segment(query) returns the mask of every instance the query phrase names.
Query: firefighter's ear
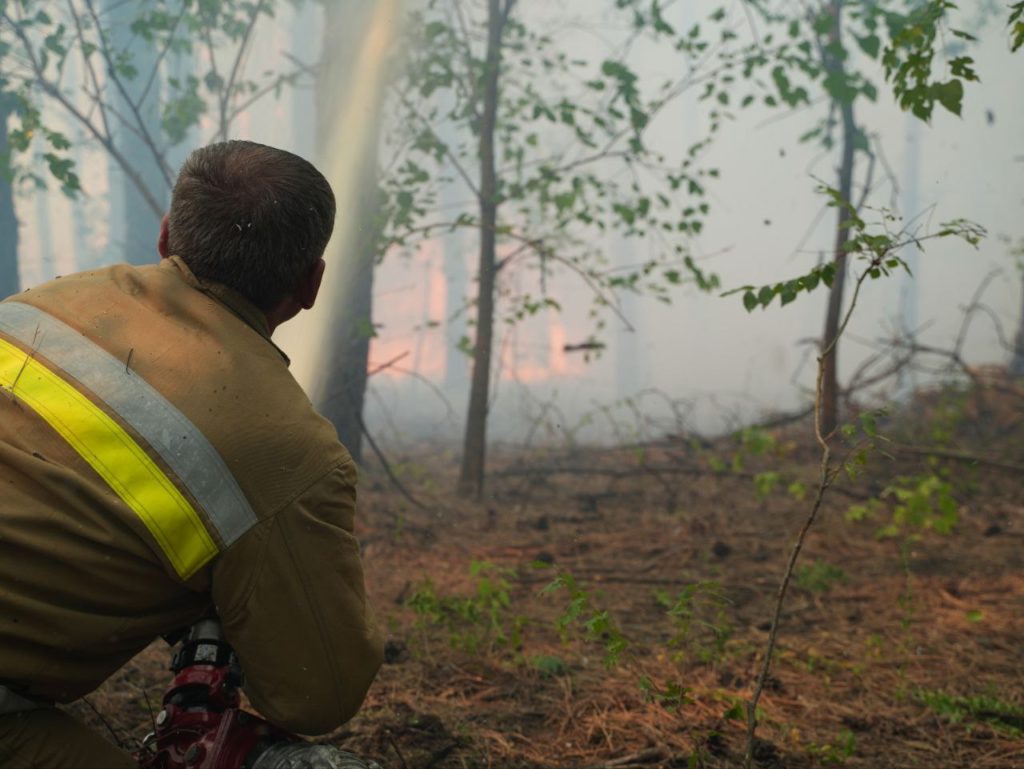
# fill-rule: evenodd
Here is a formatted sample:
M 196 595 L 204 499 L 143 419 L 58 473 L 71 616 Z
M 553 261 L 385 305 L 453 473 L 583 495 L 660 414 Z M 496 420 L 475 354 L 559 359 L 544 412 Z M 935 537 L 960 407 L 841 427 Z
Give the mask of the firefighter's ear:
M 170 256 L 168 246 L 169 231 L 168 227 L 169 217 L 165 214 L 162 218 L 160 226 L 157 244 L 157 249 L 162 259 Z
M 305 280 L 300 285 L 295 293 L 295 297 L 303 309 L 308 310 L 312 308 L 318 295 L 322 282 L 326 265 L 325 261 L 321 257 L 318 261 Z

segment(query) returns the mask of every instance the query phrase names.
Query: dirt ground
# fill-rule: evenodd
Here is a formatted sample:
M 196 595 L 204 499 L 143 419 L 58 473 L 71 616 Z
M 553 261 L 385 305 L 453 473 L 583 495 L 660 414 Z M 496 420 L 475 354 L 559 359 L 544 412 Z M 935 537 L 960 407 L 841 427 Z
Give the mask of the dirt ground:
M 749 698 L 766 645 L 774 601 L 791 543 L 812 502 L 819 458 L 805 422 L 784 427 L 710 442 L 678 437 L 640 446 L 612 449 L 496 450 L 487 495 L 482 503 L 467 503 L 450 494 L 456 473 L 448 457 L 423 449 L 400 458 L 400 476 L 427 509 L 416 508 L 371 468 L 361 489 L 361 533 L 371 597 L 389 631 L 388 658 L 360 715 L 328 740 L 391 768 L 512 767 L 740 767 L 745 745 L 744 701 Z M 896 437 L 944 455 L 931 456 L 890 443 L 871 455 L 856 477 L 838 477 L 806 542 L 783 612 L 774 665 L 760 703 L 756 766 L 794 769 L 823 766 L 1006 769 L 1024 766 L 1024 432 L 1019 398 L 980 415 L 961 398 L 958 419 L 938 432 L 935 399 L 915 421 L 886 424 Z M 138 657 L 74 712 L 98 727 L 98 710 L 119 736 L 142 737 L 168 680 L 169 650 L 161 641 Z M 877 506 L 868 518 L 849 520 L 855 505 Z M 902 515 L 919 521 L 880 531 Z M 940 534 L 944 514 L 953 530 Z M 964 461 L 972 453 L 992 462 Z

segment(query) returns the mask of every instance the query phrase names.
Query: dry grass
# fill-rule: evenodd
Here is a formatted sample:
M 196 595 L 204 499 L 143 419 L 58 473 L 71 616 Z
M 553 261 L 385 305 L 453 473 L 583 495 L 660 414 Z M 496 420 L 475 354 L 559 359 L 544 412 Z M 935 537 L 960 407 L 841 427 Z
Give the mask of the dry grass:
M 743 723 L 725 714 L 748 694 L 767 635 L 770 606 L 789 541 L 807 507 L 781 487 L 761 502 L 749 476 L 763 468 L 780 469 L 787 478 L 812 477 L 813 454 L 779 434 L 775 454 L 748 458 L 741 474 L 713 473 L 704 453 L 670 442 L 638 451 L 596 451 L 508 457 L 496 468 L 489 501 L 479 506 L 442 495 L 431 498 L 436 515 L 414 511 L 396 494 L 371 481 L 364 486 L 362 531 L 370 592 L 393 637 L 393 663 L 384 666 L 361 714 L 332 738 L 391 767 L 735 767 L 742 756 Z M 797 586 L 787 602 L 773 676 L 762 700 L 759 766 L 794 769 L 817 766 L 1006 769 L 1024 766 L 1022 731 L 969 714 L 957 723 L 924 704 L 921 691 L 994 698 L 1024 708 L 1024 483 L 1006 470 L 909 458 L 874 461 L 859 480 L 829 498 L 822 520 L 808 541 L 802 563 L 824 562 L 842 568 L 846 578 L 819 591 Z M 910 544 L 875 538 L 878 521 L 847 522 L 842 514 L 852 501 L 877 494 L 892 477 L 948 470 L 960 508 L 960 524 L 951 536 L 926 533 Z M 469 573 L 473 561 L 495 565 L 484 574 L 509 595 L 498 624 L 524 618 L 523 640 L 515 648 L 484 639 L 472 651 L 458 646 L 451 627 L 431 624 L 409 607 L 408 598 L 429 578 L 438 596 L 473 596 L 481 578 Z M 149 717 L 142 691 L 155 705 L 166 682 L 167 649 L 156 643 L 91 698 L 117 729 L 140 736 Z M 576 624 L 564 642 L 553 627 L 569 601 L 566 591 L 539 592 L 560 571 L 570 572 L 588 590 L 595 606 L 608 610 L 629 644 L 616 667 L 604 667 L 602 640 L 587 640 Z M 701 618 L 730 627 L 723 649 L 715 650 L 710 632 L 699 633 L 683 654 L 667 644 L 674 629 L 656 595 L 699 581 L 716 581 L 725 599 L 722 617 L 707 609 Z M 453 488 L 454 472 L 426 456 L 412 459 L 437 488 Z M 686 691 L 682 703 L 668 706 L 645 694 L 640 683 L 646 677 L 657 691 L 676 684 Z M 603 474 L 549 473 L 555 467 L 602 469 Z M 562 665 L 544 672 L 535 660 L 555 657 Z M 735 448 L 723 442 L 710 451 L 727 455 Z M 553 564 L 547 571 L 533 568 L 538 558 Z

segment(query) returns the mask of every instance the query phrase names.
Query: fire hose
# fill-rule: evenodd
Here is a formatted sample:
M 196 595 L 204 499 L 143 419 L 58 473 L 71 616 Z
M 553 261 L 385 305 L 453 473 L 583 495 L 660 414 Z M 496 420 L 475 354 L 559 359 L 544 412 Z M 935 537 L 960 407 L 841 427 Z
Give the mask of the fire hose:
M 172 661 L 171 669 L 175 675 L 162 700 L 162 708 L 155 718 L 155 731 L 147 735 L 135 757 L 141 769 L 380 769 L 379 765 L 332 746 L 312 744 L 240 708 L 240 692 L 244 678 L 237 657 L 224 638 L 220 622 L 214 618 L 207 618 L 190 627 Z

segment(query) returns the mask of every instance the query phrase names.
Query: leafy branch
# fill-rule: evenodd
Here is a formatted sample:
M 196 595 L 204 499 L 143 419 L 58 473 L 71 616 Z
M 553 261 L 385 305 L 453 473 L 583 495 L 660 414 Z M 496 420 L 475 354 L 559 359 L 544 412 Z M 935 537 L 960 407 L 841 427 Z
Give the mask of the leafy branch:
M 894 253 L 903 243 L 889 234 L 870 234 L 858 213 L 846 202 L 837 197 L 835 191 L 825 187 L 824 192 L 830 196 L 833 204 L 845 208 L 851 217 L 849 226 L 855 234 L 848 240 L 850 252 L 860 254 L 866 262 L 856 279 L 851 299 L 835 335 L 819 354 L 815 389 L 814 432 L 815 440 L 821 451 L 817 486 L 810 510 L 795 538 L 778 588 L 764 655 L 751 697 L 747 704 L 747 744 L 744 761 L 744 769 L 750 769 L 752 765 L 757 723 L 758 704 L 768 678 L 777 641 L 782 611 L 789 586 L 807 535 L 816 520 L 826 493 L 840 474 L 849 469 L 849 458 L 833 463 L 832 437 L 835 431 L 825 432 L 823 426 L 823 388 L 826 359 L 845 332 L 857 306 L 861 291 L 866 281 L 887 275 L 893 267 L 906 266 Z M 956 236 L 975 247 L 984 232 L 979 226 L 964 220 L 958 220 L 945 225 L 931 237 L 938 238 Z M 754 306 L 767 306 L 777 294 L 774 285 L 756 293 Z M 867 436 L 870 446 L 878 437 L 872 418 L 862 420 L 861 428 Z M 865 450 L 850 452 L 861 464 L 864 460 Z M 850 427 L 842 431 L 848 438 L 856 434 L 856 428 Z M 915 238 L 910 241 L 917 244 L 928 238 Z M 746 289 L 745 297 L 753 293 L 752 289 Z

